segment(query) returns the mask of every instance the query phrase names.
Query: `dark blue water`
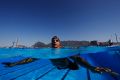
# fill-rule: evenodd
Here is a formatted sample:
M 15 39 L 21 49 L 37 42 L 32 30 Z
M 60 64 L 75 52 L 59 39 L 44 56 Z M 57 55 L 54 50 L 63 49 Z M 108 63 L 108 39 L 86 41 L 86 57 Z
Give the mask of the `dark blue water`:
M 92 72 L 89 70 L 81 66 L 78 67 L 80 67 L 79 70 L 73 70 L 65 69 L 59 70 L 52 65 L 49 59 L 63 58 L 65 57 L 72 56 L 78 54 L 85 59 L 92 65 L 96 66 L 107 67 L 118 73 L 120 73 L 120 47 L 118 46 L 114 47 L 82 47 L 78 49 L 65 48 L 59 49 L 46 48 L 40 49 L 15 49 L 17 48 L 9 49 L 1 48 L 0 51 L 0 76 L 0 80 L 9 80 L 13 79 L 18 80 L 120 80 L 120 78 L 115 76 L 112 76 L 106 73 L 100 74 Z M 3 62 L 15 62 L 29 57 L 35 58 L 39 59 L 35 61 L 27 64 L 19 65 L 12 67 L 3 67 L 5 66 L 1 64 Z

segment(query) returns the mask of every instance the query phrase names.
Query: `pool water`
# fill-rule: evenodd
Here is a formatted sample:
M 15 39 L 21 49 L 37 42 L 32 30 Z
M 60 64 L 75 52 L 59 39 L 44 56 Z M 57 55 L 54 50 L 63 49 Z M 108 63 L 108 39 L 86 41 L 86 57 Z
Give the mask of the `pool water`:
M 33 49 L 21 49 L 13 48 L 9 49 L 5 48 L 1 48 L 0 51 L 0 80 L 120 80 L 120 77 L 118 76 L 112 76 L 106 73 L 100 74 L 92 72 L 88 69 L 84 67 L 80 66 L 79 65 L 79 70 L 75 70 L 63 69 L 59 70 L 53 65 L 49 59 L 65 58 L 71 56 L 75 55 L 79 55 L 85 59 L 91 64 L 95 66 L 107 67 L 118 73 L 120 73 L 120 48 L 119 46 L 113 47 L 95 47 L 91 46 L 89 47 L 82 47 L 77 49 L 69 48 L 55 49 L 51 48 Z M 35 58 L 39 59 L 35 61 L 27 64 L 19 65 L 12 67 L 6 67 L 2 64 L 1 63 L 4 62 L 14 62 L 22 60 L 29 57 Z

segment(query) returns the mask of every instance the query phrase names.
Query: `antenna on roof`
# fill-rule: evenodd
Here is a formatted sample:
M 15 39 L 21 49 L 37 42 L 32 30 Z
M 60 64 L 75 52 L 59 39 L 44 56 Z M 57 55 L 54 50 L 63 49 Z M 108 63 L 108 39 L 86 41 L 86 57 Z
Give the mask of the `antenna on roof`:
M 11 48 L 12 47 L 13 48 L 15 43 L 13 40 Z
M 17 37 L 16 43 L 16 47 L 18 47 L 18 39 Z
M 117 44 L 118 42 L 118 37 L 116 33 L 115 34 Z

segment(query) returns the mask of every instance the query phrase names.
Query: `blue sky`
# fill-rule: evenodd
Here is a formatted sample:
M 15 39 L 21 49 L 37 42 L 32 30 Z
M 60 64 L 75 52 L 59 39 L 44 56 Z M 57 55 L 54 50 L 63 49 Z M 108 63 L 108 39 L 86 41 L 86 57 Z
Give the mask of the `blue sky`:
M 33 44 L 37 41 L 41 41 L 45 43 L 49 43 L 52 36 L 56 35 L 60 37 L 62 41 L 63 40 L 89 40 L 87 41 L 93 40 L 106 41 L 110 38 L 115 41 L 115 38 L 114 33 L 117 33 L 118 36 L 120 36 L 120 31 L 119 33 L 120 27 L 120 1 L 118 0 L 6 0 L 2 1 L 2 0 L 0 2 L 0 46 L 8 46 L 12 45 L 12 42 L 16 40 L 17 36 L 19 39 L 19 44 L 23 44 L 29 46 Z

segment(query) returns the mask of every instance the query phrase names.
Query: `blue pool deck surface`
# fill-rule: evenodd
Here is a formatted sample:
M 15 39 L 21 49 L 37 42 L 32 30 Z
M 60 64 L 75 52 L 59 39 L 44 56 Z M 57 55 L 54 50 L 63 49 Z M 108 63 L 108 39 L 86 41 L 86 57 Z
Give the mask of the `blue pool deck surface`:
M 60 70 L 55 67 L 51 62 L 49 59 L 39 59 L 33 62 L 26 64 L 19 65 L 12 67 L 6 67 L 2 64 L 1 63 L 4 62 L 14 62 L 22 60 L 26 58 L 20 55 L 12 56 L 11 55 L 13 51 L 14 54 L 14 50 L 12 51 L 10 50 L 9 53 L 10 51 L 9 55 L 7 54 L 8 57 L 4 58 L 0 57 L 0 75 L 0 80 L 120 80 L 120 76 L 114 76 L 107 73 L 98 74 L 98 73 L 93 72 L 86 68 L 80 65 L 78 70 L 62 69 Z M 86 60 L 92 65 L 96 66 L 107 67 L 120 74 L 120 47 L 114 47 L 104 48 L 107 50 L 101 51 L 93 52 L 97 50 L 94 49 L 99 49 L 94 47 L 89 49 L 92 51 L 84 51 L 84 54 L 80 54 L 80 56 L 84 58 Z M 4 56 L 2 55 L 7 53 L 9 52 L 3 51 L 1 48 L 0 50 L 0 56 Z

